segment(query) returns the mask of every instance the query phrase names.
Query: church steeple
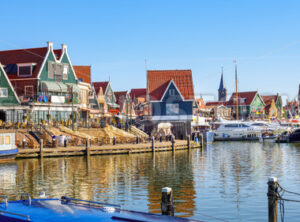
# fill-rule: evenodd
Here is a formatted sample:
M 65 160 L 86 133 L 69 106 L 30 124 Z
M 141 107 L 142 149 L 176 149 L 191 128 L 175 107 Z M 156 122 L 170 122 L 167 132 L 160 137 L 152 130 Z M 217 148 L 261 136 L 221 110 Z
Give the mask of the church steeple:
M 218 100 L 221 101 L 226 101 L 227 99 L 227 91 L 226 89 L 224 80 L 223 75 L 223 66 L 222 68 L 221 74 L 221 78 L 220 85 L 218 91 Z

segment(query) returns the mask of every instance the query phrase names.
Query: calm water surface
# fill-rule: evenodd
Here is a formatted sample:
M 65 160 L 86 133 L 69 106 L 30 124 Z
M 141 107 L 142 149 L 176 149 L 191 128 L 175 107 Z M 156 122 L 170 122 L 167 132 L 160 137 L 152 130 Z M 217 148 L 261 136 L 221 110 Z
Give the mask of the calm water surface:
M 48 196 L 58 198 L 65 195 L 70 197 L 100 201 L 122 205 L 124 208 L 154 213 L 160 213 L 160 206 L 161 188 L 165 186 L 172 187 L 174 192 L 174 200 L 176 207 L 176 216 L 192 218 L 207 221 L 215 221 L 219 218 L 228 221 L 267 221 L 267 179 L 271 176 L 277 176 L 281 185 L 290 190 L 300 193 L 300 146 L 291 144 L 271 144 L 228 142 L 221 142 L 206 146 L 205 150 L 178 151 L 174 156 L 171 152 L 142 154 L 103 156 L 57 158 L 31 159 L 18 160 L 14 163 L 0 164 L 0 193 L 8 195 L 10 200 L 18 199 L 21 193 L 26 192 L 36 198 L 41 190 L 46 192 Z M 285 206 L 285 221 L 297 221 L 300 215 L 300 203 L 293 203 L 287 202 Z M 285 196 L 295 199 L 300 199 L 296 196 Z

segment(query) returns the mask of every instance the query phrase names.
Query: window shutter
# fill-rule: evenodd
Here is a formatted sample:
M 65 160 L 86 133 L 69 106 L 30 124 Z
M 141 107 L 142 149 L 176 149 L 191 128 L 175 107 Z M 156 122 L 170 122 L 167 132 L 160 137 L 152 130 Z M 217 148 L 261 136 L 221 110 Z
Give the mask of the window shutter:
M 48 64 L 48 77 L 49 79 L 53 79 L 54 77 L 54 66 L 55 64 L 54 63 L 49 61 Z

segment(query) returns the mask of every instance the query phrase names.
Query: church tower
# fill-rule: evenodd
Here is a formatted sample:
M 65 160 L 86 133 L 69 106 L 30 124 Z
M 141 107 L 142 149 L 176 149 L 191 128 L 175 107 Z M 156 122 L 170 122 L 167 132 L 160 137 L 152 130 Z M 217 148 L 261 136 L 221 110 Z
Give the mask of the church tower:
M 218 91 L 218 101 L 226 101 L 227 99 L 227 89 L 226 89 L 223 77 L 223 68 L 222 66 L 222 71 L 220 85 Z

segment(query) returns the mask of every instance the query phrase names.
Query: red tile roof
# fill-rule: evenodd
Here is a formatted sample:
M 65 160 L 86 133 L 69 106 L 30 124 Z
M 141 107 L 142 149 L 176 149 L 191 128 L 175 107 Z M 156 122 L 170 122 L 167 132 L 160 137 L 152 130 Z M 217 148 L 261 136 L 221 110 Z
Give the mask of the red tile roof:
M 238 105 L 251 105 L 252 102 L 258 92 L 256 91 L 250 91 L 248 92 L 238 92 Z M 236 93 L 233 93 L 230 99 L 227 104 L 229 106 L 237 105 L 236 104 Z
M 146 88 L 138 88 L 134 89 L 131 89 L 130 94 L 132 100 L 139 98 L 145 98 L 146 100 L 146 96 L 147 92 Z
M 82 82 L 91 84 L 91 66 L 73 66 L 73 68 L 76 74 L 77 78 L 82 80 Z
M 98 94 L 100 90 L 101 87 L 104 95 L 105 92 L 109 82 L 108 81 L 106 82 L 94 82 L 92 83 L 96 92 L 96 94 Z
M 275 104 L 278 98 L 278 95 L 270 95 L 268 96 L 261 96 L 261 97 L 266 105 L 270 105 L 272 101 L 273 100 L 274 100 Z
M 185 100 L 194 100 L 194 90 L 192 76 L 192 71 L 190 70 L 148 70 L 147 72 L 148 84 L 148 88 L 151 102 L 152 101 L 157 101 L 161 99 L 170 81 L 173 80 Z
M 226 106 L 227 102 L 225 101 L 215 101 L 211 102 L 206 102 L 206 106 L 222 106 L 220 105 Z
M 32 76 L 28 77 L 29 78 L 33 78 L 37 77 L 37 73 L 38 74 L 47 52 L 48 48 L 49 47 L 41 47 L 43 48 L 38 48 L 20 49 L 14 50 L 0 51 L 0 62 L 4 65 L 14 64 L 25 63 L 36 63 L 36 67 L 34 68 Z M 59 59 L 62 53 L 62 49 L 53 50 L 57 57 L 57 59 Z M 19 78 L 16 74 L 12 74 L 8 73 L 9 75 L 7 76 L 11 79 L 14 79 Z
M 127 91 L 117 91 L 119 92 L 114 92 L 114 94 L 116 98 L 116 102 L 120 107 L 120 111 L 122 111 L 124 103 L 126 100 Z

